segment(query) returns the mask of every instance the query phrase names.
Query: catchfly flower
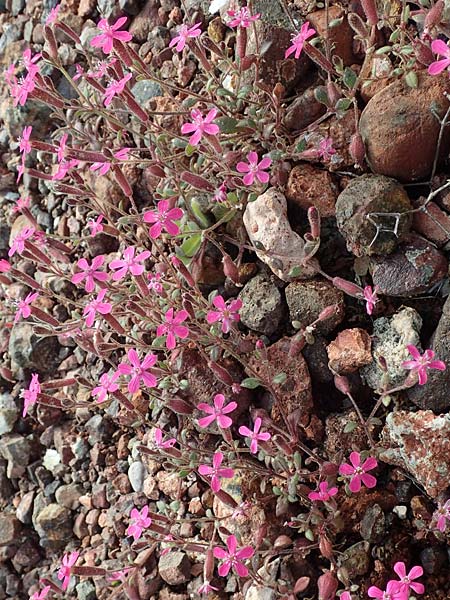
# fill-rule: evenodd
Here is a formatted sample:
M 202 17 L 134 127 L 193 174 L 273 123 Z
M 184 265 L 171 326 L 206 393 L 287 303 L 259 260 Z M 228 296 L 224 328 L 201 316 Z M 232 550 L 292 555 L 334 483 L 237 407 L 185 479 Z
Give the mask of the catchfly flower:
M 221 329 L 223 333 L 228 333 L 230 329 L 232 322 L 238 322 L 240 319 L 239 311 L 242 306 L 242 299 L 235 299 L 226 303 L 222 296 L 218 295 L 213 300 L 213 305 L 217 310 L 208 311 L 206 318 L 209 325 L 218 321 L 222 323 Z
M 51 588 L 50 586 L 46 586 L 39 592 L 35 592 L 30 598 L 30 600 L 44 600 L 46 599 Z
M 166 336 L 166 347 L 171 350 L 175 348 L 176 344 L 176 338 L 184 339 L 189 336 L 189 328 L 181 324 L 189 317 L 188 312 L 184 310 L 178 311 L 175 315 L 172 307 L 165 313 L 165 322 L 157 327 L 157 337 Z
M 178 30 L 178 35 L 173 38 L 169 44 L 169 48 L 175 46 L 176 52 L 181 52 L 184 48 L 189 38 L 193 38 L 198 37 L 201 33 L 200 26 L 202 22 L 199 22 L 190 27 L 185 24 L 181 25 Z
M 329 482 L 323 481 L 319 484 L 319 491 L 314 491 L 308 494 L 309 499 L 313 501 L 320 501 L 325 502 L 329 500 L 330 498 L 338 493 L 338 488 L 336 487 L 329 488 L 328 483 Z
M 118 40 L 125 42 L 131 41 L 132 35 L 126 31 L 120 31 L 120 28 L 127 22 L 127 17 L 120 17 L 111 27 L 106 19 L 101 19 L 96 26 L 103 32 L 99 35 L 94 37 L 91 41 L 91 46 L 101 48 L 105 54 L 109 54 L 113 48 L 113 41 Z
M 179 227 L 174 221 L 182 218 L 183 214 L 183 210 L 177 207 L 171 208 L 168 200 L 162 200 L 158 202 L 156 210 L 144 213 L 143 218 L 146 223 L 154 223 L 150 229 L 150 235 L 153 239 L 157 239 L 161 234 L 164 229 L 169 235 L 177 235 L 179 232 Z
M 291 54 L 295 53 L 294 56 L 298 60 L 303 49 L 304 44 L 308 39 L 316 34 L 316 32 L 310 25 L 307 20 L 302 26 L 300 30 L 297 34 L 292 34 L 292 45 L 286 50 L 285 54 L 285 58 L 288 58 Z
M 222 467 L 221 466 L 224 457 L 221 452 L 216 452 L 213 456 L 213 462 L 212 466 L 204 464 L 199 465 L 198 470 L 199 473 L 204 476 L 211 477 L 211 488 L 213 492 L 217 493 L 221 488 L 221 478 L 232 478 L 234 475 L 234 470 L 230 468 Z
M 78 284 L 85 280 L 85 292 L 91 293 L 95 288 L 96 282 L 105 282 L 108 278 L 108 274 L 98 269 L 103 265 L 105 258 L 102 254 L 93 258 L 91 266 L 85 258 L 80 259 L 76 265 L 82 270 L 74 274 L 71 279 L 71 283 Z
M 252 557 L 254 553 L 254 549 L 250 546 L 247 546 L 240 549 L 237 548 L 237 538 L 233 535 L 229 535 L 226 541 L 227 550 L 221 547 L 215 547 L 213 551 L 216 558 L 222 560 L 221 564 L 218 568 L 218 574 L 223 577 L 227 576 L 232 567 L 234 571 L 239 577 L 248 577 L 248 569 L 242 562 Z
M 25 248 L 25 244 L 26 240 L 30 238 L 34 235 L 36 230 L 31 227 L 23 227 L 13 240 L 7 255 L 11 257 L 17 252 L 18 254 L 22 254 Z
M 377 285 L 374 289 L 369 285 L 364 287 L 363 297 L 366 302 L 366 311 L 368 315 L 372 315 L 373 309 L 375 305 L 379 300 L 377 294 Z
M 157 384 L 157 378 L 148 370 L 155 365 L 158 359 L 157 355 L 149 352 L 142 361 L 139 359 L 139 355 L 135 349 L 130 349 L 127 354 L 129 363 L 123 362 L 118 366 L 117 373 L 132 376 L 128 384 L 128 389 L 129 393 L 133 394 L 137 392 L 142 381 L 146 387 L 155 388 Z
M 31 293 L 26 296 L 25 299 L 19 300 L 17 303 L 17 311 L 14 318 L 14 323 L 18 322 L 22 318 L 27 319 L 31 314 L 31 309 L 30 305 L 39 295 L 36 291 L 35 293 Z
M 58 572 L 57 577 L 60 580 L 62 580 L 62 590 L 66 591 L 68 587 L 71 573 L 71 569 L 75 564 L 79 556 L 79 552 L 75 551 L 69 554 L 65 554 L 62 560 L 62 564 Z
M 437 509 L 433 514 L 433 519 L 436 523 L 436 527 L 440 532 L 444 533 L 447 527 L 447 522 L 450 522 L 450 498 L 445 503 L 439 504 Z
M 231 427 L 232 419 L 226 415 L 234 411 L 237 407 L 237 403 L 233 401 L 225 405 L 225 397 L 221 394 L 216 394 L 213 401 L 214 403 L 214 408 L 205 403 L 198 403 L 197 408 L 202 411 L 208 413 L 208 416 L 200 418 L 198 422 L 201 428 L 206 427 L 210 425 L 213 421 L 217 421 L 218 426 L 223 429 Z
M 425 350 L 424 354 L 422 356 L 416 347 L 412 345 L 407 345 L 407 348 L 413 359 L 414 360 L 402 361 L 402 367 L 404 368 L 416 372 L 418 376 L 418 381 L 419 385 L 424 385 L 427 381 L 428 378 L 427 369 L 435 369 L 443 371 L 447 368 L 444 362 L 439 360 L 434 360 L 435 352 L 430 349 Z
M 368 473 L 368 471 L 372 470 L 378 466 L 377 460 L 373 457 L 368 457 L 361 465 L 361 455 L 357 452 L 351 452 L 350 459 L 351 464 L 343 463 L 339 468 L 339 473 L 350 478 L 349 487 L 350 491 L 355 493 L 360 491 L 362 482 L 367 488 L 372 488 L 376 486 L 376 478 Z
M 411 593 L 418 594 L 423 594 L 425 590 L 424 584 L 412 581 L 423 575 L 423 568 L 419 566 L 413 566 L 408 574 L 406 572 L 406 567 L 404 562 L 396 562 L 393 568 L 400 580 L 400 591 L 404 594 L 404 598 L 407 599 Z
M 161 449 L 165 449 L 170 448 L 174 446 L 176 442 L 176 438 L 172 438 L 163 441 L 163 431 L 159 428 L 155 428 L 154 433 L 154 442 L 156 447 Z
M 104 95 L 104 106 L 107 107 L 110 105 L 113 99 L 116 95 L 121 94 L 124 90 L 127 82 L 132 78 L 132 74 L 129 73 L 119 80 L 114 80 L 109 84 L 105 90 Z
M 252 185 L 256 177 L 261 183 L 267 183 L 269 180 L 269 174 L 265 170 L 271 166 L 272 160 L 268 157 L 264 157 L 260 162 L 257 152 L 252 151 L 247 154 L 248 164 L 242 161 L 238 162 L 236 168 L 239 173 L 247 173 L 243 178 L 243 183 L 246 185 Z
M 400 588 L 399 582 L 394 580 L 390 580 L 387 584 L 386 590 L 384 591 L 379 588 L 375 586 L 371 586 L 368 590 L 368 594 L 370 598 L 375 598 L 378 600 L 405 600 L 405 597 Z
M 450 64 L 450 49 L 445 42 L 439 39 L 437 39 L 432 41 L 431 46 L 431 51 L 439 56 L 443 56 L 444 58 L 440 60 L 431 63 L 428 68 L 428 73 L 431 75 L 437 75 L 441 73 L 445 69 L 449 70 Z
M 231 20 L 226 23 L 230 27 L 239 27 L 248 28 L 252 23 L 260 18 L 260 13 L 256 14 L 252 16 L 248 7 L 244 6 L 236 10 L 228 10 L 227 15 L 231 17 Z
M 261 417 L 257 417 L 254 422 L 254 427 L 253 431 L 244 425 L 239 428 L 239 433 L 245 437 L 249 437 L 251 441 L 250 446 L 250 453 L 256 454 L 258 450 L 258 441 L 268 441 L 271 437 L 271 433 L 265 432 L 259 433 L 261 427 L 262 421 Z
M 120 374 L 116 372 L 110 375 L 106 373 L 103 373 L 100 378 L 99 385 L 94 388 L 91 393 L 93 397 L 97 396 L 96 401 L 99 403 L 106 401 L 108 398 L 109 393 L 112 393 L 118 390 L 119 386 L 116 382 Z
M 135 508 L 132 509 L 130 514 L 131 520 L 130 524 L 127 529 L 127 535 L 132 536 L 135 541 L 141 537 L 143 530 L 149 527 L 152 523 L 152 519 L 148 516 L 149 508 L 146 504 L 140 511 Z
M 141 252 L 136 255 L 136 250 L 134 246 L 129 246 L 124 250 L 122 259 L 115 259 L 108 265 L 111 269 L 116 271 L 111 278 L 115 281 L 118 281 L 127 275 L 128 272 L 135 276 L 141 275 L 144 271 L 145 268 L 143 262 L 152 254 L 148 250 Z
M 20 395 L 24 400 L 24 404 L 22 416 L 25 417 L 27 413 L 30 406 L 36 403 L 39 394 L 41 390 L 38 374 L 33 373 L 28 389 L 22 391 Z
M 83 315 L 86 319 L 86 325 L 91 328 L 95 320 L 96 314 L 98 312 L 103 315 L 111 313 L 112 309 L 112 304 L 108 302 L 104 302 L 104 298 L 107 292 L 106 288 L 99 291 L 97 298 L 90 301 L 84 308 Z
M 197 109 L 192 109 L 191 114 L 192 122 L 186 123 L 182 125 L 181 130 L 182 134 L 193 133 L 189 140 L 190 145 L 194 146 L 198 145 L 204 133 L 211 135 L 215 135 L 219 133 L 220 130 L 218 125 L 213 123 L 213 121 L 217 114 L 217 109 L 211 109 L 204 118 L 201 111 Z

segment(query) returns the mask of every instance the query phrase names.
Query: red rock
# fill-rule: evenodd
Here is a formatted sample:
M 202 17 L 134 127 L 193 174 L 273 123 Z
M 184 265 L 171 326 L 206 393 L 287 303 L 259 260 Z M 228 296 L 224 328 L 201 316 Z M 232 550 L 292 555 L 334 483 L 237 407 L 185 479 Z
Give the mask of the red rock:
M 368 364 L 372 361 L 371 346 L 371 340 L 369 335 L 365 330 L 358 328 L 347 329 L 339 333 L 335 340 L 330 343 L 327 347 L 330 368 L 338 373 L 349 373 L 354 372 L 361 367 Z
M 347 21 L 344 9 L 337 5 L 331 5 L 328 10 L 328 23 L 327 20 L 327 13 L 325 8 L 308 14 L 307 19 L 320 36 L 325 40 L 328 39 L 331 47 L 333 48 L 332 53 L 341 58 L 346 66 L 352 65 L 355 61 L 352 48 L 353 42 L 353 32 Z M 333 27 L 329 28 L 329 22 L 342 18 L 342 22 Z
M 287 199 L 294 205 L 306 210 L 311 206 L 315 206 L 319 210 L 321 217 L 327 217 L 334 216 L 335 212 L 335 204 L 338 194 L 338 189 L 331 174 L 327 171 L 316 168 L 306 163 L 298 165 L 291 170 L 288 181 L 285 193 Z
M 446 244 L 450 239 L 450 215 L 439 208 L 434 202 L 430 201 L 426 206 L 426 211 L 415 212 L 413 215 L 413 227 L 416 232 L 422 235 L 427 239 L 440 247 Z M 415 205 L 418 207 L 423 205 L 424 200 L 423 198 Z

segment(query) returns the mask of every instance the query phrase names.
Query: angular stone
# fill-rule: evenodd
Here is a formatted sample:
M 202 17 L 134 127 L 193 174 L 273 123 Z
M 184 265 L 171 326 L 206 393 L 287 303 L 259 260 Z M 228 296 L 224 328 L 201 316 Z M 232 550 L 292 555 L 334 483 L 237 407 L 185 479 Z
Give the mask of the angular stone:
M 369 335 L 364 329 L 357 328 L 343 330 L 339 333 L 335 340 L 330 343 L 327 348 L 330 369 L 340 374 L 344 374 L 351 373 L 368 364 L 372 361 L 371 344 L 371 340 Z
M 446 73 L 439 76 L 430 76 L 424 71 L 418 73 L 418 88 L 409 87 L 402 77 L 379 92 L 369 101 L 362 114 L 359 123 L 359 128 L 366 147 L 366 158 L 373 172 L 395 178 L 403 182 L 415 181 L 428 176 L 432 169 L 440 127 L 437 115 L 442 119 L 449 105 L 449 101 L 443 93 L 450 91 L 450 82 Z M 445 128 L 441 148 L 441 156 L 447 155 L 450 144 L 450 132 Z
M 158 568 L 159 574 L 166 583 L 173 586 L 180 585 L 190 580 L 191 565 L 190 561 L 184 552 L 176 551 L 172 551 L 159 558 Z
M 4 394 L 0 394 L 0 435 L 11 432 L 18 417 L 20 413 L 20 409 L 14 400 L 11 394 L 7 393 L 2 393 Z
M 55 503 L 51 503 L 43 508 L 33 515 L 33 522 L 35 529 L 39 536 L 41 545 L 50 549 L 56 550 L 65 547 L 71 536 L 72 530 L 72 522 L 70 510 Z
M 323 9 L 307 14 L 307 19 L 323 40 L 328 39 L 333 54 L 342 59 L 345 66 L 349 66 L 355 63 L 355 58 L 352 50 L 354 33 L 348 23 L 344 8 L 337 5 L 332 5 L 327 10 Z M 341 20 L 336 26 L 330 28 L 329 22 Z
M 61 486 L 57 489 L 55 494 L 55 498 L 58 504 L 71 510 L 74 510 L 80 506 L 79 498 L 83 495 L 84 491 L 82 487 L 76 484 L 69 484 Z
M 414 413 L 406 411 L 398 411 L 389 413 L 386 419 L 386 424 L 382 432 L 381 442 L 383 449 L 379 458 L 386 463 L 402 467 L 415 478 L 431 498 L 437 498 L 439 494 L 447 490 L 450 477 L 450 415 L 436 415 L 430 410 L 425 411 L 421 410 Z
M 254 331 L 261 333 L 268 336 L 272 335 L 278 328 L 285 312 L 285 306 L 279 289 L 262 275 L 257 275 L 246 284 L 238 296 L 242 301 L 242 306 L 240 310 L 240 319 L 243 325 Z
M 329 333 L 342 322 L 344 315 L 344 293 L 325 280 L 310 280 L 312 281 L 294 282 L 290 283 L 285 289 L 286 300 L 288 305 L 291 322 L 298 321 L 302 327 L 306 327 L 318 318 L 320 313 L 327 307 L 331 306 L 335 306 L 336 308 L 332 315 L 324 321 L 320 321 L 316 329 L 317 332 L 325 335 Z
M 327 171 L 319 169 L 307 163 L 304 163 L 293 168 L 290 173 L 285 193 L 287 200 L 295 207 L 297 206 L 306 211 L 310 206 L 315 206 L 319 211 L 321 217 L 330 217 L 335 215 L 335 205 L 338 194 L 338 188 L 333 179 L 332 175 Z
M 141 492 L 143 488 L 143 485 L 146 474 L 146 469 L 143 463 L 139 461 L 134 461 L 130 466 L 128 472 L 128 476 L 132 487 L 135 492 Z
M 9 479 L 14 478 L 21 477 L 25 471 L 29 461 L 31 449 L 30 442 L 24 437 L 18 434 L 6 434 L 0 438 L 0 455 L 8 461 L 7 468 L 7 476 Z
M 450 215 L 439 208 L 434 202 L 431 201 L 426 204 L 426 211 L 415 212 L 413 216 L 413 227 L 415 231 L 423 236 L 428 240 L 440 247 L 444 246 L 450 239 Z M 419 202 L 415 203 L 415 207 L 423 206 L 424 202 L 424 197 Z
M 308 88 L 303 94 L 295 99 L 290 106 L 287 107 L 284 120 L 284 124 L 289 130 L 296 131 L 301 130 L 312 123 L 326 112 L 326 108 L 324 104 L 320 103 L 315 99 L 313 88 Z
M 370 268 L 374 285 L 378 287 L 380 293 L 388 296 L 411 297 L 421 294 L 440 281 L 447 275 L 448 263 L 446 257 L 431 243 L 416 234 L 410 234 L 399 246 L 396 252 L 386 257 L 372 258 L 370 264 Z
M 59 361 L 58 356 L 59 345 L 56 337 L 52 336 L 40 338 L 34 334 L 33 328 L 29 323 L 23 322 L 16 323 L 11 332 L 9 343 L 9 352 L 13 374 L 18 373 L 19 368 L 28 369 L 42 373 L 50 372 L 56 367 Z
M 23 496 L 20 501 L 16 509 L 16 515 L 19 520 L 20 521 L 25 524 L 30 524 L 32 520 L 33 506 L 35 494 L 34 491 L 30 491 Z
M 259 258 L 268 265 L 271 270 L 282 280 L 287 281 L 300 278 L 304 279 L 310 277 L 315 273 L 314 260 L 303 265 L 301 260 L 305 257 L 304 240 L 292 230 L 287 217 L 287 204 L 285 196 L 275 188 L 271 188 L 252 202 L 248 203 L 243 218 L 244 223 L 251 242 L 255 247 L 255 251 Z M 295 266 L 301 273 L 293 277 L 290 273 Z
M 2 513 L 0 516 L 0 535 L 1 545 L 8 545 L 18 541 L 18 536 L 20 532 L 21 528 L 21 524 L 14 514 L 10 513 Z

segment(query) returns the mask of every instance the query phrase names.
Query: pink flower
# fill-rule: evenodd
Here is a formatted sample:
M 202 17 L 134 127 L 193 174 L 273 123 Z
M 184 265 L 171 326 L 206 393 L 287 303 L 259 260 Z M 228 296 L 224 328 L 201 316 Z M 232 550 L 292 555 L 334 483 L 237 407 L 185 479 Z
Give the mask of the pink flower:
M 313 501 L 320 501 L 325 502 L 329 500 L 330 498 L 338 493 L 338 487 L 333 487 L 328 490 L 328 484 L 326 481 L 322 481 L 319 485 L 319 491 L 314 491 L 308 494 L 309 499 Z
M 35 229 L 31 227 L 24 227 L 16 236 L 13 240 L 12 244 L 8 252 L 8 256 L 12 257 L 16 252 L 21 255 L 25 248 L 25 241 L 33 236 L 35 232 Z
M 227 24 L 230 27 L 239 27 L 248 28 L 252 22 L 257 21 L 260 17 L 260 13 L 253 16 L 251 14 L 248 7 L 244 6 L 236 10 L 228 10 L 227 12 L 228 16 L 232 17 L 232 20 L 228 21 Z
M 344 591 L 341 595 L 339 599 L 340 600 L 352 600 L 352 598 L 350 592 L 346 591 Z
M 198 471 L 201 475 L 211 477 L 211 488 L 216 494 L 221 488 L 221 483 L 220 478 L 231 478 L 235 475 L 233 469 L 229 468 L 221 468 L 220 466 L 224 458 L 222 452 L 216 452 L 213 456 L 213 467 L 205 464 L 199 465 Z
M 176 441 L 175 437 L 165 441 L 162 440 L 163 436 L 163 431 L 159 428 L 155 428 L 154 433 L 154 441 L 156 446 L 161 449 L 165 449 L 173 447 L 176 442 Z
M 239 429 L 240 434 L 251 439 L 250 448 L 250 453 L 256 454 L 258 450 L 258 441 L 267 441 L 271 438 L 271 434 L 267 432 L 259 433 L 260 428 L 263 420 L 259 417 L 257 417 L 254 422 L 254 431 L 251 430 L 245 426 L 241 426 Z
M 50 586 L 46 586 L 39 592 L 35 592 L 30 598 L 30 600 L 45 600 L 51 588 Z
M 211 586 L 209 581 L 204 581 L 202 585 L 199 587 L 198 592 L 198 593 L 203 594 L 207 594 L 211 591 L 217 591 L 218 589 L 217 587 Z
M 447 527 L 447 521 L 450 521 L 450 499 L 448 499 L 443 505 L 439 505 L 437 509 L 433 515 L 433 520 L 436 520 L 436 527 L 440 532 L 444 533 Z
M 65 160 L 64 158 L 58 165 L 57 171 L 53 174 L 52 179 L 58 181 L 63 180 L 69 171 L 74 168 L 78 166 L 80 161 L 76 159 Z
M 19 139 L 19 149 L 23 156 L 28 155 L 31 151 L 30 137 L 32 130 L 32 126 L 25 126 L 22 132 L 22 136 Z
M 225 202 L 227 199 L 227 191 L 226 193 L 227 187 L 224 181 L 216 190 L 213 199 L 216 202 L 220 202 L 218 203 Z
M 126 568 L 116 571 L 108 575 L 107 578 L 110 581 L 118 581 L 125 582 L 127 579 L 132 569 L 131 567 L 126 567 Z
M 130 364 L 126 363 L 121 363 L 118 367 L 118 373 L 132 376 L 128 384 L 128 391 L 132 394 L 136 393 L 139 388 L 141 379 L 145 386 L 152 388 L 157 386 L 157 378 L 147 370 L 154 366 L 158 359 L 157 355 L 152 353 L 147 354 L 141 363 L 137 351 L 134 349 L 130 349 L 127 355 Z
M 318 156 L 322 158 L 323 160 L 328 161 L 337 152 L 333 147 L 333 141 L 331 137 L 322 138 L 318 146 Z
M 66 133 L 64 134 L 63 134 L 59 142 L 59 144 L 57 152 L 57 156 L 58 162 L 62 162 L 65 156 L 66 144 L 67 144 L 68 134 Z
M 376 598 L 380 600 L 404 600 L 404 594 L 401 592 L 399 582 L 392 580 L 387 583 L 386 592 L 375 586 L 371 586 L 368 590 L 368 594 L 370 598 Z
M 99 79 L 107 75 L 108 69 L 110 67 L 116 63 L 117 59 L 114 57 L 109 60 L 103 60 L 96 62 L 96 70 L 89 70 L 87 74 L 90 77 L 97 79 Z
M 440 73 L 445 69 L 448 69 L 450 66 L 450 48 L 441 40 L 437 39 L 432 41 L 431 46 L 432 52 L 440 56 L 446 57 L 444 59 L 436 61 L 430 64 L 428 68 L 428 73 L 431 75 L 436 75 Z
M 18 301 L 17 306 L 17 310 L 14 318 L 14 322 L 17 323 L 20 319 L 22 317 L 25 319 L 31 315 L 31 311 L 30 304 L 39 296 L 38 292 L 34 292 L 36 293 L 31 293 L 27 295 L 25 299 Z
M 20 212 L 25 208 L 29 208 L 30 206 L 31 199 L 30 197 L 26 197 L 24 198 L 20 198 L 16 201 L 16 205 L 12 208 L 13 212 Z
M 176 337 L 183 339 L 187 338 L 189 335 L 189 331 L 188 327 L 181 325 L 189 316 L 186 310 L 182 310 L 174 315 L 174 309 L 170 308 L 165 315 L 165 322 L 157 327 L 157 336 L 159 337 L 167 335 L 166 342 L 166 347 L 170 350 L 174 349 L 176 345 Z
M 427 369 L 436 369 L 442 371 L 446 369 L 445 363 L 439 360 L 434 360 L 435 352 L 430 349 L 425 350 L 424 354 L 421 356 L 419 351 L 414 345 L 407 345 L 407 348 L 414 360 L 402 361 L 402 367 L 409 370 L 417 371 L 419 385 L 424 385 L 427 381 Z
M 150 229 L 150 235 L 152 239 L 156 239 L 161 235 L 163 228 L 171 235 L 177 235 L 179 232 L 179 227 L 174 222 L 174 221 L 182 218 L 184 212 L 179 208 L 170 208 L 169 200 L 162 200 L 158 202 L 157 209 L 153 211 L 149 211 L 144 214 L 143 218 L 146 223 L 154 223 Z
M 188 38 L 192 38 L 197 37 L 202 34 L 200 28 L 201 22 L 199 22 L 190 27 L 188 25 L 184 24 L 179 27 L 177 36 L 173 38 L 169 44 L 169 48 L 170 47 L 176 46 L 176 51 L 181 52 L 184 48 L 188 39 Z
M 224 406 L 225 398 L 222 394 L 216 394 L 214 398 L 214 408 L 205 403 L 199 403 L 197 406 L 198 409 L 205 412 L 209 415 L 198 420 L 199 425 L 203 428 L 209 426 L 213 421 L 217 420 L 218 426 L 224 429 L 230 427 L 233 420 L 225 415 L 233 411 L 237 408 L 237 403 L 233 401 Z
M 243 178 L 243 183 L 246 185 L 252 185 L 256 177 L 261 183 L 267 183 L 269 180 L 269 174 L 263 170 L 269 168 L 272 162 L 268 156 L 264 158 L 258 163 L 259 158 L 257 152 L 251 151 L 247 156 L 248 163 L 242 162 L 238 162 L 236 168 L 239 173 L 247 173 Z
M 62 560 L 62 565 L 59 570 L 57 576 L 58 580 L 63 580 L 62 587 L 63 591 L 66 591 L 69 584 L 70 577 L 71 573 L 71 567 L 74 566 L 79 556 L 79 552 L 76 551 L 69 554 L 71 555 L 65 554 Z
M 103 225 L 101 224 L 104 218 L 104 215 L 100 214 L 95 221 L 91 219 L 88 221 L 88 225 L 90 229 L 90 232 L 91 236 L 95 236 L 98 233 L 102 232 L 104 229 Z
M 217 109 L 212 109 L 207 113 L 206 117 L 203 117 L 199 109 L 193 109 L 191 112 L 192 122 L 183 124 L 180 131 L 184 134 L 189 133 L 193 133 L 189 141 L 192 146 L 197 146 L 201 139 L 204 133 L 211 135 L 216 135 L 220 130 L 218 125 L 211 123 L 217 114 Z
M 132 78 L 132 74 L 128 72 L 123 78 L 118 81 L 114 80 L 109 84 L 105 90 L 104 97 L 104 106 L 106 107 L 110 105 L 114 97 L 124 91 L 127 82 Z
M 91 266 L 85 258 L 80 259 L 77 263 L 78 267 L 83 271 L 74 274 L 71 279 L 71 283 L 78 284 L 86 278 L 85 287 L 86 292 L 90 293 L 94 290 L 96 281 L 104 282 L 108 279 L 108 275 L 106 272 L 97 270 L 103 265 L 105 258 L 102 254 L 93 258 Z
M 404 562 L 398 562 L 394 565 L 393 569 L 400 579 L 400 589 L 404 594 L 405 598 L 409 597 L 410 590 L 414 593 L 419 594 L 423 594 L 425 589 L 423 584 L 411 581 L 418 578 L 423 575 L 423 568 L 419 566 L 414 566 L 407 575 L 406 572 L 406 567 Z
M 238 550 L 236 537 L 233 535 L 229 535 L 226 541 L 227 549 L 228 551 L 220 547 L 215 547 L 213 552 L 215 557 L 224 560 L 218 569 L 219 576 L 227 576 L 231 568 L 233 568 L 236 574 L 240 577 L 246 577 L 248 574 L 248 569 L 241 561 L 251 558 L 254 553 L 254 549 L 249 546 L 244 547 Z
M 0 259 L 0 273 L 4 273 L 9 271 L 11 270 L 11 266 L 9 262 L 5 259 Z
M 315 35 L 316 31 L 312 28 L 311 29 L 308 21 L 305 21 L 300 30 L 297 34 L 292 34 L 292 45 L 286 50 L 285 54 L 285 58 L 288 58 L 291 54 L 295 52 L 295 58 L 298 59 L 303 49 L 304 44 L 306 40 Z
M 77 74 L 73 75 L 73 80 L 75 81 L 85 76 L 85 74 L 84 70 L 82 66 L 78 64 L 75 64 L 76 73 Z
M 92 327 L 97 312 L 104 315 L 109 314 L 112 310 L 112 304 L 108 302 L 103 302 L 107 289 L 101 289 L 98 294 L 96 299 L 95 299 L 90 302 L 85 306 L 83 314 L 86 318 L 86 324 L 88 327 Z
M 60 8 L 61 8 L 60 3 L 50 10 L 50 11 L 45 22 L 45 26 L 49 26 L 56 22 Z
M 119 377 L 119 373 L 116 372 L 111 375 L 106 374 L 108 373 L 103 373 L 100 378 L 100 385 L 96 386 L 91 393 L 93 397 L 97 396 L 96 401 L 99 403 L 103 402 L 108 399 L 108 394 L 117 391 L 119 386 L 115 382 Z
M 366 311 L 368 315 L 372 315 L 373 309 L 375 305 L 379 300 L 377 296 L 377 287 L 373 288 L 369 285 L 364 287 L 363 296 L 366 302 Z
M 111 163 L 107 161 L 103 161 L 105 162 L 96 162 L 92 164 L 89 168 L 89 170 L 94 171 L 92 172 L 98 171 L 97 175 L 104 175 L 109 171 L 111 167 Z
M 31 49 L 27 48 L 22 55 L 22 61 L 25 67 L 28 71 L 30 73 L 36 74 L 39 70 L 39 66 L 35 64 L 42 58 L 42 54 L 38 53 L 33 56 L 31 54 Z
M 146 504 L 140 511 L 135 508 L 132 509 L 130 514 L 131 518 L 131 522 L 127 529 L 126 534 L 133 537 L 135 541 L 141 537 L 143 529 L 147 528 L 152 524 L 152 519 L 148 516 L 149 508 Z
M 22 416 L 25 417 L 27 413 L 30 406 L 36 403 L 38 395 L 41 391 L 38 374 L 34 373 L 32 376 L 28 389 L 22 391 L 20 395 L 24 400 L 24 404 Z
M 114 259 L 109 265 L 112 270 L 116 270 L 112 277 L 113 281 L 118 281 L 127 275 L 128 272 L 135 276 L 141 275 L 144 271 L 144 265 L 142 263 L 152 254 L 147 250 L 142 252 L 135 256 L 135 246 L 130 246 L 125 249 L 123 253 L 123 259 Z
M 228 333 L 232 322 L 238 322 L 240 319 L 239 311 L 242 306 L 242 301 L 239 299 L 232 300 L 226 303 L 220 294 L 213 299 L 213 305 L 219 310 L 215 311 L 209 311 L 206 318 L 208 323 L 211 324 L 220 321 L 222 325 L 221 329 L 223 333 Z
M 103 33 L 94 37 L 91 41 L 91 46 L 96 47 L 101 47 L 105 54 L 109 54 L 113 48 L 113 40 L 119 40 L 123 42 L 130 42 L 133 36 L 127 31 L 118 31 L 127 21 L 127 17 L 120 17 L 111 27 L 106 19 L 101 19 L 97 25 L 97 26 Z
M 367 458 L 361 466 L 361 457 L 359 452 L 352 452 L 350 455 L 350 459 L 351 465 L 347 463 L 343 463 L 339 468 L 339 474 L 350 477 L 349 489 L 355 493 L 360 491 L 361 487 L 361 482 L 368 488 L 372 488 L 376 486 L 376 478 L 366 472 L 377 467 L 378 464 L 376 459 L 372 457 Z
M 148 289 L 150 290 L 154 290 L 157 294 L 162 294 L 163 290 L 163 286 L 161 282 L 162 277 L 161 273 L 156 273 L 154 274 L 149 274 L 148 277 L 149 284 L 148 285 Z
M 10 89 L 13 100 L 13 104 L 15 108 L 19 104 L 20 106 L 24 106 L 27 100 L 29 95 L 32 93 L 36 86 L 35 84 L 36 72 L 32 71 L 19 81 L 14 82 Z

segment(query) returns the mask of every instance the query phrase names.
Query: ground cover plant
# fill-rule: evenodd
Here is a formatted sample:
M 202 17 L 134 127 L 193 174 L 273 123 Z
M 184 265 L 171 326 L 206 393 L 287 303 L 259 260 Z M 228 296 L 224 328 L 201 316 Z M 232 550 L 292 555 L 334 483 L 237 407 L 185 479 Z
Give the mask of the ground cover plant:
M 444 2 L 292 2 L 164 1 L 0 3 L 2 60 L 0 252 L 1 333 L 0 408 L 0 598 L 175 598 L 402 600 L 449 598 L 450 453 L 448 254 L 450 235 L 448 162 L 450 99 L 449 9 Z

